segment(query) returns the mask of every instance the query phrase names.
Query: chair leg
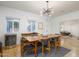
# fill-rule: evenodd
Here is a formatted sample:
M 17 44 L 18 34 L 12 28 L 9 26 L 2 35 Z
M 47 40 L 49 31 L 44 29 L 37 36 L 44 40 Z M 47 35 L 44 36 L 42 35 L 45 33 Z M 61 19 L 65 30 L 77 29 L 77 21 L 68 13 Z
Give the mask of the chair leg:
M 48 45 L 49 55 L 50 57 L 51 51 L 51 47 L 50 49 L 51 44 L 50 46 L 50 41 L 48 41 Z
M 42 39 L 42 57 L 44 57 L 44 51 L 45 53 L 44 49 L 45 51 L 44 46 L 44 41 Z
M 42 57 L 44 57 L 44 46 L 42 44 Z
M 37 42 L 35 42 L 34 54 L 35 58 L 37 55 Z

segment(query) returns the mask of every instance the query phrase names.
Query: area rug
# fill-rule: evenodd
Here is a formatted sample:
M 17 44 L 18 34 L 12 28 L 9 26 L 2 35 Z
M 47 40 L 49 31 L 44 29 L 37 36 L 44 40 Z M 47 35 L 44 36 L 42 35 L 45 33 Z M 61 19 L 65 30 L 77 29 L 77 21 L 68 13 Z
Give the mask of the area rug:
M 48 54 L 48 52 L 45 52 L 44 57 L 59 57 L 63 57 L 68 53 L 71 51 L 71 50 L 67 48 L 62 47 L 58 50 L 54 48 L 53 47 L 50 55 L 50 56 Z M 24 53 L 24 57 L 34 57 L 34 52 L 30 53 L 31 54 L 28 53 Z M 42 57 L 41 48 L 39 48 L 38 52 L 37 57 Z

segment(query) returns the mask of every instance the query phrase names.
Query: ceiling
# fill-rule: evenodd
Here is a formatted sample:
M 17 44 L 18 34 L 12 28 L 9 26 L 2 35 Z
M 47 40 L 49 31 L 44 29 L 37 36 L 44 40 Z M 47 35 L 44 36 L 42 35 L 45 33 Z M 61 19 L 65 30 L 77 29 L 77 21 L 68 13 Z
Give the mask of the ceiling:
M 21 10 L 30 12 L 35 13 L 40 15 L 40 11 L 43 10 L 41 9 L 46 7 L 46 2 L 44 1 L 0 1 L 0 6 L 4 6 L 12 8 Z M 72 12 L 77 11 L 79 10 L 79 1 L 50 1 L 49 6 L 53 6 L 54 11 L 54 15 L 53 16 L 57 17 L 58 16 Z

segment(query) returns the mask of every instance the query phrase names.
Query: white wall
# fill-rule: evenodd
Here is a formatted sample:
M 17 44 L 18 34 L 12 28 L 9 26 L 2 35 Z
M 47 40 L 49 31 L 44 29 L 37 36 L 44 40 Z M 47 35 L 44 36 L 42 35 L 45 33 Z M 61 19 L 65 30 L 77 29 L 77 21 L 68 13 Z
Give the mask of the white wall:
M 36 24 L 37 28 L 36 26 L 36 32 L 38 32 L 43 33 L 45 29 L 46 31 L 47 29 L 48 34 L 49 33 L 51 32 L 51 28 L 48 26 L 50 26 L 50 22 L 49 24 L 48 21 L 47 22 L 46 17 L 42 17 L 38 15 L 28 12 L 26 12 L 14 9 L 6 7 L 0 6 L 0 41 L 3 42 L 3 46 L 4 44 L 4 36 L 6 33 L 6 17 L 13 17 L 20 18 L 20 27 L 18 35 L 17 44 L 20 42 L 20 36 L 21 38 L 20 34 L 28 31 L 27 30 L 26 27 L 27 29 L 27 20 L 34 20 L 38 23 L 39 22 L 43 22 L 44 29 L 43 30 L 39 30 L 38 28 L 38 24 Z
M 47 31 L 47 33 L 60 33 L 60 27 L 61 29 L 60 24 L 60 23 L 65 21 L 72 20 L 79 20 L 79 11 L 74 12 L 61 16 L 55 18 L 47 17 L 42 17 L 38 15 L 28 12 L 26 12 L 19 10 L 14 9 L 6 7 L 0 6 L 0 41 L 4 43 L 4 36 L 6 33 L 6 19 L 4 18 L 9 17 L 13 17 L 20 18 L 20 27 L 18 35 L 17 44 L 20 42 L 20 36 L 21 38 L 20 34 L 24 32 L 27 32 L 27 28 L 26 30 L 27 26 L 27 20 L 34 20 L 38 23 L 39 22 L 43 22 L 44 24 L 44 29 L 43 30 L 39 30 L 38 28 L 38 24 L 36 25 L 37 29 L 36 27 L 36 32 L 44 33 L 42 32 Z M 70 25 L 70 27 L 67 27 L 67 30 L 69 30 L 74 34 L 77 36 L 79 35 L 77 28 L 78 29 L 79 29 L 78 26 L 79 24 L 76 24 L 72 26 Z M 71 27 L 73 30 L 70 30 Z M 65 25 L 68 26 L 69 26 L 69 25 Z
M 63 21 L 65 23 L 65 25 L 63 24 L 65 30 L 70 31 L 74 35 L 79 36 L 79 32 L 78 29 L 79 29 L 79 11 L 74 12 L 57 17 L 52 20 L 52 24 L 54 25 L 52 26 L 52 31 L 53 33 L 60 33 L 60 28 L 62 27 L 60 26 Z M 76 22 L 74 24 L 72 23 L 73 25 L 71 25 L 72 20 L 74 22 L 74 21 L 78 21 L 78 22 Z M 67 22 L 70 22 L 69 24 Z M 66 22 L 66 23 L 65 22 Z

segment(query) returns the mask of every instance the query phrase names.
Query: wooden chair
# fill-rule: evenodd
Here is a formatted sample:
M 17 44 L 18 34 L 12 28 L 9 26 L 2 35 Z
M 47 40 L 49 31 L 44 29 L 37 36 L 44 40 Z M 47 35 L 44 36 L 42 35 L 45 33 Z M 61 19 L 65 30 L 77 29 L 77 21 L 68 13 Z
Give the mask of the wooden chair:
M 61 41 L 58 37 L 56 38 L 55 39 L 55 46 L 56 48 L 60 48 L 61 46 Z
M 50 38 L 50 43 L 52 48 L 53 47 L 60 48 L 61 46 L 61 39 L 60 41 L 59 37 L 54 37 L 56 38 Z
M 50 57 L 50 41 L 48 40 L 43 40 L 41 41 L 42 43 L 42 56 L 44 56 L 45 51 L 48 51 Z
M 50 38 L 50 41 L 51 49 L 55 47 L 55 39 L 54 38 Z
M 34 53 L 35 53 L 34 56 L 37 57 L 39 52 L 40 52 L 40 47 L 41 49 L 42 43 L 38 41 L 36 43 L 35 41 Z
M 27 50 L 28 51 L 34 51 L 34 44 L 31 42 L 30 42 L 27 40 L 23 38 L 22 37 L 21 44 L 21 56 L 24 56 L 24 52 Z
M 50 38 L 50 40 L 51 50 L 54 49 L 55 49 L 55 51 L 56 53 L 60 51 L 61 43 L 61 39 L 60 41 L 59 37 L 54 37 L 56 38 Z
M 60 53 L 61 41 L 57 36 L 55 39 L 54 37 L 55 41 L 55 54 Z
M 24 49 L 23 53 L 26 53 L 26 55 L 34 54 L 34 46 L 31 44 L 27 45 L 22 48 Z

